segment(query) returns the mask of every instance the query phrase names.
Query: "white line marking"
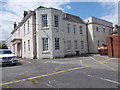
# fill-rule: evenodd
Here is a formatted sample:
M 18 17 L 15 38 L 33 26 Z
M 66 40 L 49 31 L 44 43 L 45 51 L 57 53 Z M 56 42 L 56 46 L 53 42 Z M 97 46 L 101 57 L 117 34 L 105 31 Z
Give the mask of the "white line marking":
M 108 79 L 98 77 L 90 75 L 87 76 L 91 77 L 103 80 L 110 82 L 117 84 L 120 84 L 119 82 Z

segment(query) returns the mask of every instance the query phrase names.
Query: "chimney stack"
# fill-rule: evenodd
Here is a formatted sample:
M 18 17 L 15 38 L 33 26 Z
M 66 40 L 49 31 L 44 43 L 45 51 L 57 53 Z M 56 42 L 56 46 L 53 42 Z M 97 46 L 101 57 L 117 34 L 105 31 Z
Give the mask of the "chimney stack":
M 14 29 L 15 29 L 17 25 L 15 21 L 14 24 Z
M 24 11 L 23 15 L 24 17 L 29 13 L 27 11 Z

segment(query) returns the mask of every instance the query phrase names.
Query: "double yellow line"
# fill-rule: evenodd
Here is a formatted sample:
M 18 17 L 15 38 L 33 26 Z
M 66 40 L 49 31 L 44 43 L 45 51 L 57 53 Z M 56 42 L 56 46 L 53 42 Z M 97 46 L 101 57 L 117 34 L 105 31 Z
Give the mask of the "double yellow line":
M 88 66 L 84 66 L 86 67 L 79 67 L 65 70 L 52 73 L 42 75 L 28 78 L 14 81 L 3 83 L 0 84 L 0 86 L 4 85 L 8 85 L 11 84 L 25 81 L 30 80 L 31 80 L 43 77 L 50 76 L 50 75 L 54 75 L 66 72 L 71 71 L 78 70 L 79 69 L 88 68 Z

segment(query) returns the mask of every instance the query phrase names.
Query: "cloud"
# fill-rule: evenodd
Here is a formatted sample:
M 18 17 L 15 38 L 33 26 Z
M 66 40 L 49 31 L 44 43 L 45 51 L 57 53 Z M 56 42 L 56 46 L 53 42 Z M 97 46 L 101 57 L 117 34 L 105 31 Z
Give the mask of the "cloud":
M 100 17 L 101 18 L 111 22 L 113 22 L 114 26 L 116 24 L 118 24 L 118 2 L 113 2 L 115 3 L 111 2 L 113 3 L 107 2 L 103 2 L 105 3 L 101 3 L 101 5 L 109 10 L 111 10 L 111 14 L 110 12 L 108 15 Z
M 5 0 L 0 0 L 1 5 L 0 10 L 0 22 L 2 27 L 0 27 L 0 36 L 4 37 L 2 38 L 0 38 L 0 40 L 6 40 L 10 35 L 10 33 L 13 29 L 13 23 L 16 22 L 17 22 L 17 23 L 21 21 L 23 16 L 22 17 L 23 11 L 27 10 L 25 11 L 33 10 L 40 6 L 51 7 L 52 7 L 63 10 L 61 7 L 63 5 L 68 5 L 66 4 L 70 2 L 70 0 L 60 0 L 62 1 L 58 0 L 7 0 L 3 1 Z M 66 7 L 69 8 L 71 7 Z

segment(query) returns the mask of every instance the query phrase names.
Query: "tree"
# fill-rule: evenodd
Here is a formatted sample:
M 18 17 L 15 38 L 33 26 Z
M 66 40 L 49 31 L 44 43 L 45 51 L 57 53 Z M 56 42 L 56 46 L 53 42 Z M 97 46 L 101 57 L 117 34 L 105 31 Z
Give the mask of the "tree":
M 5 44 L 0 44 L 0 49 L 8 49 L 7 45 Z

